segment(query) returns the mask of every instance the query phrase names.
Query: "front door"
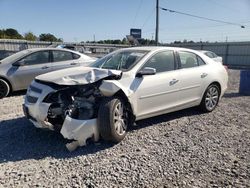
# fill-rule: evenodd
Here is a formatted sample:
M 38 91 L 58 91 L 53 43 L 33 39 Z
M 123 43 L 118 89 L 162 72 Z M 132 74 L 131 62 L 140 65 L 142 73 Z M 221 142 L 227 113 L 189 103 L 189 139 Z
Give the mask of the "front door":
M 21 66 L 13 66 L 9 72 L 12 74 L 8 76 L 12 77 L 13 82 L 16 87 L 15 90 L 26 89 L 30 84 L 33 79 L 37 76 L 51 71 L 51 67 L 49 51 L 39 51 L 28 55 L 20 60 L 19 61 L 19 65 Z
M 173 51 L 164 51 L 156 54 L 151 57 L 143 66 L 141 70 L 146 67 L 155 68 L 157 73 L 154 75 L 146 75 L 141 78 L 135 78 L 138 83 L 140 83 L 135 93 L 137 100 L 136 110 L 137 112 L 137 119 L 141 119 L 147 117 L 160 114 L 164 111 L 168 109 L 172 108 L 178 103 L 179 93 L 179 73 L 175 70 L 176 68 L 174 53 Z

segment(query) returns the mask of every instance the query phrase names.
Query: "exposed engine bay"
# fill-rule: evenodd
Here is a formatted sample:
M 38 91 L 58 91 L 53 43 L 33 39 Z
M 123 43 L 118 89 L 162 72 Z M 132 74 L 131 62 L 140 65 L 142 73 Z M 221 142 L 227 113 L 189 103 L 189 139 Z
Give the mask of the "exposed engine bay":
M 85 120 L 97 118 L 98 111 L 100 102 L 103 96 L 98 88 L 102 82 L 97 82 L 93 84 L 84 85 L 68 86 L 58 90 L 54 93 L 49 94 L 43 101 L 51 104 L 48 111 L 48 121 L 54 126 L 55 130 L 61 131 L 60 130 L 67 115 L 68 116 L 74 119 L 81 120 Z

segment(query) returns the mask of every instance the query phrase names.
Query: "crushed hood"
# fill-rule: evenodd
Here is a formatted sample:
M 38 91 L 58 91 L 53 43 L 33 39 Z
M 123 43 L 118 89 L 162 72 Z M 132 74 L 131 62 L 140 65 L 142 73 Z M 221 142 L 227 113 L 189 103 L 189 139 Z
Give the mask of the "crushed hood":
M 72 68 L 69 68 L 40 75 L 35 78 L 38 80 L 54 83 L 60 85 L 83 85 L 96 82 L 97 81 L 106 78 L 110 76 L 121 76 L 122 72 L 123 71 L 116 70 L 104 69 L 89 67 L 76 67 Z

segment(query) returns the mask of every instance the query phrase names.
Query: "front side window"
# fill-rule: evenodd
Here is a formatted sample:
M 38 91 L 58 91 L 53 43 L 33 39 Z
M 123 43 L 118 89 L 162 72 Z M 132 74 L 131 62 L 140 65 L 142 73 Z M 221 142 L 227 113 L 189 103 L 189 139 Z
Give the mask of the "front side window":
M 73 58 L 72 54 L 71 52 L 63 51 L 52 51 L 53 57 L 53 61 L 56 62 L 65 61 L 72 60 Z
M 106 69 L 122 70 L 124 71 L 128 70 L 134 66 L 140 59 L 146 55 L 148 51 L 136 50 L 123 50 L 125 51 L 120 51 L 106 56 L 96 61 L 92 66 L 93 67 L 101 68 Z
M 18 61 L 22 63 L 22 65 L 33 65 L 40 64 L 49 63 L 49 51 L 38 51 L 40 52 L 36 52 L 29 55 L 25 57 Z
M 175 63 L 174 52 L 172 51 L 163 51 L 165 52 L 160 52 L 151 57 L 143 66 L 141 69 L 145 68 L 146 67 L 154 68 L 156 69 L 156 73 L 162 72 L 171 71 L 175 69 Z

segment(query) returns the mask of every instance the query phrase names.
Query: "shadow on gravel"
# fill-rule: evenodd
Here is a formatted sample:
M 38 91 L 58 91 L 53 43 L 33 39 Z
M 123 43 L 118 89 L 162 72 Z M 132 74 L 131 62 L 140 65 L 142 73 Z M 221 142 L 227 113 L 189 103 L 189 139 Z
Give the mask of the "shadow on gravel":
M 226 98 L 235 98 L 245 96 L 240 94 L 240 93 L 226 93 L 222 96 Z
M 183 117 L 187 117 L 195 115 L 200 115 L 204 113 L 197 108 L 198 107 L 194 107 L 192 108 L 191 108 L 183 110 L 170 113 L 154 117 L 142 120 L 141 120 L 135 123 L 139 126 L 137 126 L 133 127 L 132 130 L 139 129 L 149 126 L 157 124 L 164 122 L 166 122 Z
M 104 142 L 100 143 L 92 143 L 84 147 L 79 147 L 75 152 L 70 152 L 66 149 L 65 145 L 68 141 L 60 134 L 52 131 L 48 131 L 35 128 L 26 118 L 22 117 L 23 118 L 14 119 L 0 122 L 0 163 L 3 163 L 11 161 L 18 161 L 30 159 L 42 159 L 47 157 L 62 158 L 69 158 L 81 155 L 85 155 L 95 153 L 97 152 L 113 146 L 113 144 Z
M 69 158 L 81 155 L 85 155 L 95 153 L 109 148 L 115 145 L 113 144 L 102 141 L 99 143 L 91 143 L 84 147 L 80 147 L 73 152 L 69 152 L 64 145 L 68 142 L 60 133 L 35 128 L 25 117 L 13 119 L 0 122 L 0 163 L 3 163 L 11 161 L 18 161 L 30 159 L 42 159 L 47 157 L 62 158 Z M 196 108 L 188 109 L 163 115 L 139 121 L 138 120 L 137 125 L 139 126 L 133 127 L 128 131 L 139 129 L 150 126 L 160 123 L 169 121 L 183 117 L 203 114 Z
M 9 94 L 7 97 L 8 99 L 8 97 L 21 96 L 26 94 L 26 90 L 22 90 L 20 91 L 15 91 Z

